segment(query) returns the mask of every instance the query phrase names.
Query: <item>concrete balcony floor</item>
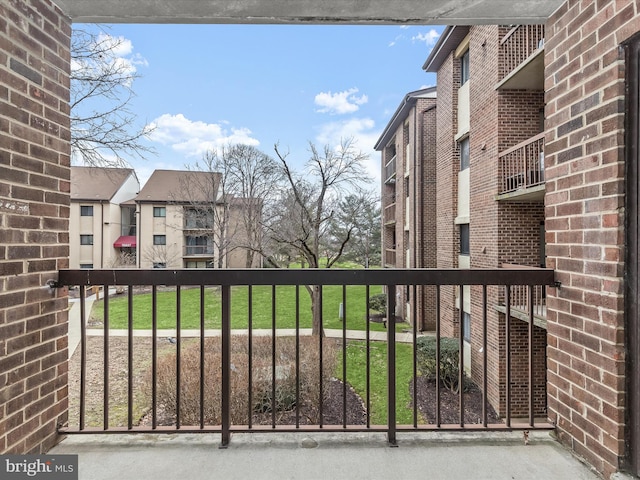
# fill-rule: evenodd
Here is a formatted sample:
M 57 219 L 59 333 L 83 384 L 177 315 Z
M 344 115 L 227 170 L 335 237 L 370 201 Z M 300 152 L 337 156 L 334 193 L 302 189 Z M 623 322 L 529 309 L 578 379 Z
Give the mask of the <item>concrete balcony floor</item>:
M 398 433 L 399 448 L 388 447 L 384 434 L 343 433 L 339 434 L 278 433 L 233 434 L 228 449 L 219 449 L 220 436 L 216 434 L 146 435 L 81 435 L 69 436 L 51 450 L 49 454 L 79 454 L 79 478 L 83 480 L 121 479 L 150 480 L 177 479 L 191 480 L 234 479 L 323 479 L 448 479 L 502 479 L 588 480 L 601 478 L 555 441 L 547 431 L 530 432 L 528 445 L 524 444 L 522 432 L 443 433 Z

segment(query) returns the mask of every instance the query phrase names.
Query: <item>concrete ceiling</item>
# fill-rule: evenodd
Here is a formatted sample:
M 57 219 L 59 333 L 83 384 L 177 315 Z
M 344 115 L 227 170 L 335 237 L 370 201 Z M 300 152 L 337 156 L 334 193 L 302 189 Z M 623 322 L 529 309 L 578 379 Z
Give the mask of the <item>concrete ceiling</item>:
M 278 24 L 284 23 L 333 24 L 460 24 L 464 25 L 481 24 L 520 24 L 543 23 L 565 0 L 132 0 L 53 0 L 75 23 L 210 23 L 214 24 L 235 23 Z

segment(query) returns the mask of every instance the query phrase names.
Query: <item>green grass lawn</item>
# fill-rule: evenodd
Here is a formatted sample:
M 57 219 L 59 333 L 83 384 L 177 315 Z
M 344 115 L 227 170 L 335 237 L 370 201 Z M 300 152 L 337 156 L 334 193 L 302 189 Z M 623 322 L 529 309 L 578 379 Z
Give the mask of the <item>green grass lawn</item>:
M 366 291 L 364 286 L 346 286 L 346 320 L 348 329 L 359 330 L 366 330 Z M 253 329 L 270 329 L 272 325 L 272 286 L 254 286 L 252 290 L 252 305 Z M 277 286 L 275 295 L 277 328 L 296 328 L 296 294 L 294 286 Z M 200 288 L 182 288 L 180 294 L 180 311 L 181 329 L 200 329 Z M 339 306 L 343 299 L 341 286 L 324 286 L 323 291 L 323 326 L 328 329 L 341 329 L 344 323 L 339 317 Z M 239 286 L 231 289 L 231 329 L 241 329 L 248 327 L 249 287 Z M 158 329 L 176 329 L 177 307 L 177 295 L 175 291 L 164 291 L 157 294 L 157 310 Z M 216 329 L 221 328 L 221 296 L 218 288 L 206 288 L 204 296 L 205 300 L 204 309 L 205 328 Z M 135 329 L 150 329 L 152 325 L 152 294 L 138 294 L 133 296 L 133 325 Z M 109 328 L 122 329 L 128 327 L 128 296 L 109 298 Z M 312 319 L 309 295 L 304 287 L 299 288 L 299 315 L 301 328 L 310 328 Z M 99 321 L 103 320 L 104 303 L 102 299 L 94 304 L 92 312 L 92 319 Z M 371 330 L 384 331 L 383 324 L 370 322 Z M 382 291 L 381 286 L 371 286 L 370 296 Z M 408 326 L 401 323 L 396 325 L 396 330 L 401 331 Z
M 370 358 L 371 368 L 370 379 L 371 425 L 386 425 L 388 404 L 387 397 L 387 344 L 383 342 L 370 342 Z M 401 344 L 396 344 L 396 409 L 397 425 L 409 425 L 413 424 L 412 402 L 409 390 L 409 383 L 413 377 L 413 345 Z M 366 403 L 366 343 L 362 341 L 349 341 L 347 347 L 347 381 Z M 340 352 L 335 376 L 343 381 L 342 352 Z

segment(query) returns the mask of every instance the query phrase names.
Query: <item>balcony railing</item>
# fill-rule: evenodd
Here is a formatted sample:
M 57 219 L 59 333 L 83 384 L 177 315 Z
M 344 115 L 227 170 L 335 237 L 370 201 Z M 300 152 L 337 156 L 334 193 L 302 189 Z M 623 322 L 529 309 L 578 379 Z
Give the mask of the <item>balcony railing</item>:
M 506 313 L 508 304 L 511 316 L 527 321 L 532 318 L 535 325 L 546 329 L 546 287 L 542 285 L 528 286 L 519 285 L 510 287 L 505 293 L 504 299 L 496 306 L 497 310 Z M 526 266 L 511 264 L 503 264 L 503 268 L 525 270 L 529 270 L 532 268 Z
M 396 250 L 395 248 L 385 249 L 385 265 L 395 267 L 396 265 Z
M 544 40 L 545 32 L 544 25 L 518 25 L 511 29 L 503 38 L 500 45 L 502 57 L 504 61 L 504 70 L 501 78 L 505 77 L 518 67 L 536 51 L 544 46 Z
M 128 293 L 118 300 L 106 294 L 103 303 L 94 305 L 94 315 L 100 318 L 100 342 L 92 344 L 102 352 L 102 359 L 91 365 L 87 361 L 89 331 L 86 322 L 80 322 L 78 417 L 60 431 L 64 433 L 191 433 L 220 432 L 223 446 L 229 444 L 231 432 L 269 431 L 386 432 L 389 442 L 395 445 L 397 431 L 463 431 L 553 428 L 535 417 L 541 413 L 534 405 L 534 378 L 536 395 L 544 392 L 544 369 L 534 351 L 532 318 L 525 330 L 494 332 L 487 318 L 492 306 L 487 296 L 488 289 L 551 285 L 555 272 L 546 269 L 443 270 L 437 269 L 297 270 L 194 270 L 61 270 L 57 286 L 79 286 L 80 318 L 87 318 L 86 288 L 101 284 L 106 292 L 113 286 L 125 286 Z M 435 399 L 430 402 L 434 415 L 424 419 L 416 394 L 408 406 L 411 420 L 397 421 L 398 408 L 406 408 L 397 395 L 409 387 L 397 382 L 398 358 L 414 372 L 408 385 L 416 393 L 419 370 L 417 321 L 405 334 L 396 333 L 395 328 L 374 332 L 370 322 L 369 297 L 384 290 L 388 318 L 395 318 L 396 302 L 402 292 L 411 291 L 413 299 L 429 290 L 436 315 L 435 331 L 430 334 L 435 341 L 435 371 L 441 371 L 442 327 L 457 315 L 451 303 L 455 286 L 473 285 L 483 312 L 473 319 L 473 359 L 482 375 L 473 379 L 481 392 L 482 410 L 470 421 L 465 415 L 465 389 L 460 387 L 446 407 L 456 406 L 458 418 L 453 423 L 441 421 L 444 383 L 435 375 Z M 316 307 L 321 331 L 333 320 L 341 326 L 331 336 L 309 334 L 302 326 L 309 299 L 305 287 L 311 284 L 318 287 Z M 347 383 L 357 379 L 366 415 L 360 423 L 348 421 Z M 503 376 L 490 382 L 502 385 L 503 412 L 498 420 L 489 421 L 489 374 Z M 462 335 L 457 335 L 459 384 L 464 382 L 465 349 Z M 377 423 L 372 420 L 373 396 L 385 396 L 386 407 Z M 328 401 L 337 401 L 342 414 L 328 422 L 324 416 Z M 301 404 L 312 402 L 317 413 L 304 424 L 300 412 Z M 118 354 L 111 351 L 118 334 L 125 345 L 119 366 L 114 365 Z M 124 391 L 122 403 L 114 403 L 113 378 L 117 376 Z M 134 359 L 142 357 L 151 370 L 147 376 L 133 369 Z M 98 425 L 86 425 L 89 407 L 97 407 Z M 337 376 L 345 380 L 336 388 L 328 389 L 324 379 Z M 497 358 L 486 353 L 498 340 L 504 341 Z M 349 356 L 358 351 L 365 364 L 357 370 Z M 372 378 L 385 378 L 384 392 L 372 388 Z M 159 329 L 160 318 L 173 324 L 169 333 Z M 317 382 L 310 395 L 303 387 L 311 377 Z M 146 410 L 145 422 L 135 413 L 142 401 Z M 341 304 L 340 315 L 330 307 L 330 297 Z M 133 341 L 146 334 L 148 342 L 145 349 Z M 160 386 L 171 395 L 171 403 L 159 397 Z M 143 297 L 134 296 L 134 285 L 148 292 Z M 215 411 L 220 421 L 207 421 L 208 411 Z M 119 423 L 114 421 L 113 411 L 126 412 Z M 383 347 L 385 353 L 373 363 L 373 353 Z M 529 396 L 522 399 L 522 385 L 528 385 Z M 359 341 L 352 340 L 353 329 L 359 329 Z M 208 330 L 217 317 L 220 323 L 216 329 Z M 285 343 L 293 347 L 286 356 L 283 351 Z M 303 363 L 313 375 L 304 376 Z M 187 294 L 195 306 L 187 308 Z M 124 325 L 123 330 L 114 330 L 112 325 Z M 381 340 L 374 340 L 375 332 L 383 335 Z M 257 395 L 256 384 L 264 387 Z M 209 393 L 215 386 L 217 395 Z
M 499 190 L 499 194 L 509 193 L 521 189 L 525 189 L 544 184 L 544 132 L 543 132 L 503 152 L 499 156 L 499 163 L 502 174 L 501 183 Z
M 209 245 L 195 245 L 191 246 L 184 246 L 184 256 L 212 256 L 214 253 L 214 247 Z
M 396 205 L 394 200 L 394 203 L 385 206 L 384 211 L 384 222 L 385 224 L 392 223 L 396 222 Z
M 386 184 L 393 183 L 395 182 L 396 174 L 396 156 L 394 155 L 390 161 L 385 164 L 385 172 L 384 176 Z

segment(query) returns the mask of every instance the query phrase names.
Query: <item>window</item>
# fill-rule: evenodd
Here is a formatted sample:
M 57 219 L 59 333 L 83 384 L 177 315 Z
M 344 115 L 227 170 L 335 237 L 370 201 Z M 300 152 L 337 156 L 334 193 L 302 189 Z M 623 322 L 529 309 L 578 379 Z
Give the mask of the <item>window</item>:
M 460 242 L 460 248 L 459 255 L 470 255 L 470 239 L 469 224 L 459 224 Z
M 408 175 L 406 178 L 405 176 L 404 183 L 405 197 L 409 197 L 410 195 L 410 181 Z
M 201 209 L 197 209 L 191 208 L 185 209 L 185 228 L 190 229 L 209 229 L 213 228 L 214 220 L 214 216 L 213 207 L 204 207 Z
M 166 217 L 166 207 L 153 207 L 153 216 L 156 217 Z
M 470 142 L 468 136 L 459 142 L 460 156 L 460 170 L 462 171 L 469 168 L 470 162 Z
M 460 59 L 461 65 L 461 77 L 460 86 L 464 85 L 469 79 L 469 65 L 470 61 L 469 54 L 469 50 L 467 50 Z
M 463 320 L 462 329 L 463 337 L 464 341 L 471 343 L 471 317 L 469 313 L 465 312 L 463 312 Z
M 80 209 L 80 215 L 83 216 L 93 216 L 93 206 L 81 206 Z
M 210 261 L 187 261 L 185 265 L 185 268 L 214 268 L 214 263 Z
M 187 236 L 185 239 L 187 247 L 186 248 L 186 255 L 209 255 L 213 254 L 212 242 L 210 237 L 204 236 Z
M 83 263 L 85 264 L 81 264 L 78 266 L 82 269 L 91 269 L 93 268 L 93 264 L 91 263 Z
M 121 207 L 121 236 L 136 236 L 136 213 L 135 208 L 131 207 Z
M 153 235 L 153 245 L 166 245 L 166 235 Z
M 164 262 L 154 262 L 153 264 L 153 268 L 156 269 L 162 269 L 166 268 L 166 263 Z
M 80 235 L 80 244 L 83 245 L 93 245 L 93 235 Z

